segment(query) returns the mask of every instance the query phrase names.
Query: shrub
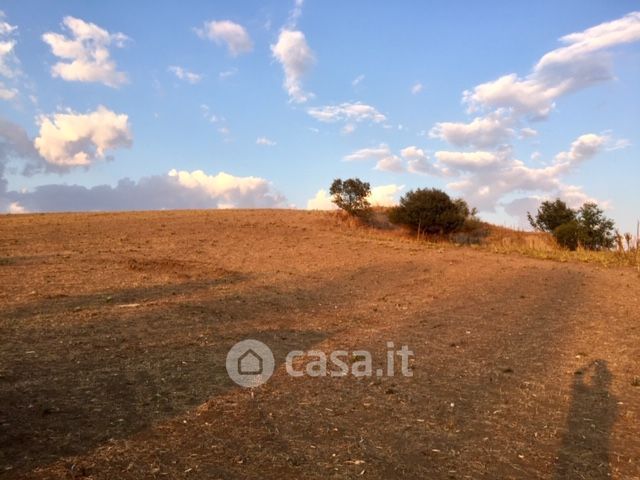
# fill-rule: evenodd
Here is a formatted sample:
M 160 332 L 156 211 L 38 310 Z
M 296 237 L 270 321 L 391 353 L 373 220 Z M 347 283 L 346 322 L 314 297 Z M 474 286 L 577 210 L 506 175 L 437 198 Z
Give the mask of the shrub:
M 357 178 L 347 179 L 348 180 L 335 179 L 332 184 L 329 191 L 332 196 L 332 200 L 337 206 L 351 215 L 361 217 L 368 217 L 371 211 L 371 206 L 367 199 L 371 192 L 370 185 L 368 182 L 364 182 Z
M 544 201 L 540 206 L 535 217 L 533 217 L 529 211 L 527 214 L 528 219 L 533 229 L 551 233 L 559 226 L 572 221 L 576 219 L 576 212 L 567 206 L 566 203 L 559 199 L 554 200 L 556 201 Z
M 435 189 L 418 189 L 409 192 L 401 198 L 399 206 L 395 207 L 390 211 L 389 218 L 393 223 L 406 224 L 420 233 L 443 234 L 454 232 L 463 226 L 466 218 L 470 212 L 466 202 L 454 201 L 443 191 Z
M 576 250 L 581 241 L 580 242 L 581 234 L 581 227 L 577 220 L 572 220 L 556 227 L 552 233 L 559 245 L 572 251 Z

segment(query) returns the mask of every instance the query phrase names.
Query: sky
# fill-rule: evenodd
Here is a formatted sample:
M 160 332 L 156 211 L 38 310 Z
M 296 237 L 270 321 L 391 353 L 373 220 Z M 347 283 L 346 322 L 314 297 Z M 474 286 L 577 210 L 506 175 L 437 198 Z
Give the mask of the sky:
M 640 9 L 637 1 L 447 1 L 419 2 L 309 0 L 177 3 L 164 1 L 112 2 L 61 1 L 39 2 L 4 0 L 0 16 L 0 212 L 17 213 L 52 211 L 199 208 L 332 208 L 327 189 L 334 178 L 358 177 L 372 184 L 371 203 L 390 206 L 411 189 L 435 186 L 479 209 L 481 218 L 505 226 L 526 227 L 526 211 L 534 211 L 542 200 L 560 197 L 573 207 L 595 200 L 623 231 L 634 231 L 640 212 Z

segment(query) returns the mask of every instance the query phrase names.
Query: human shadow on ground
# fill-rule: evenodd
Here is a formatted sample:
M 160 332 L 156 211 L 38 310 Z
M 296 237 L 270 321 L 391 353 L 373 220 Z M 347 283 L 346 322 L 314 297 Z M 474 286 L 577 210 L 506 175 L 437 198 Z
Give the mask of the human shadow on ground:
M 617 405 L 616 398 L 608 392 L 613 376 L 607 366 L 607 362 L 603 360 L 596 360 L 577 371 L 573 383 L 572 400 L 565 431 L 556 466 L 556 476 L 558 480 L 585 478 L 594 479 L 608 479 L 611 475 L 609 460 L 609 447 L 611 432 L 616 419 Z

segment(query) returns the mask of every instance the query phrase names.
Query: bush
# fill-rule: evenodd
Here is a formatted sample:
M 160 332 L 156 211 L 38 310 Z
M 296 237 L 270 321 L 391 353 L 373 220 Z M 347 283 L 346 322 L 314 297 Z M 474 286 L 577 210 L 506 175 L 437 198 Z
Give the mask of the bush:
M 453 232 L 461 228 L 470 212 L 466 202 L 454 201 L 443 191 L 435 189 L 418 189 L 409 192 L 400 199 L 400 205 L 391 209 L 389 216 L 390 222 L 408 225 L 419 233 L 440 234 L 445 234 Z
M 576 250 L 580 243 L 581 233 L 581 227 L 577 220 L 572 220 L 568 222 L 558 226 L 554 229 L 552 233 L 559 245 L 572 251 Z
M 567 206 L 566 203 L 559 199 L 554 200 L 556 201 L 544 201 L 539 208 L 535 217 L 532 217 L 531 213 L 527 212 L 528 219 L 532 227 L 537 230 L 552 233 L 558 227 L 564 224 L 572 221 L 576 219 L 576 212 Z
M 368 182 L 363 182 L 357 178 L 343 180 L 335 179 L 332 184 L 329 191 L 332 196 L 333 203 L 346 212 L 353 216 L 362 217 L 368 217 L 371 212 L 371 206 L 367 199 L 371 192 L 370 185 Z
M 535 229 L 552 233 L 558 244 L 571 250 L 575 250 L 580 246 L 589 250 L 611 249 L 615 245 L 614 225 L 613 221 L 604 216 L 604 212 L 594 203 L 586 203 L 577 211 L 570 208 L 559 198 L 552 202 L 548 201 L 543 202 L 534 218 L 528 213 L 529 222 Z

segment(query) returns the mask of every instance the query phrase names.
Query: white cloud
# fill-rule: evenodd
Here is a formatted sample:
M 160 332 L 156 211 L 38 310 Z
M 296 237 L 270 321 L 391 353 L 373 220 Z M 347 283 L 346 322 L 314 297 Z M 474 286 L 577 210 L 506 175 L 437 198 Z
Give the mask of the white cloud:
M 436 151 L 435 156 L 439 162 L 453 168 L 467 171 L 480 169 L 494 166 L 500 163 L 500 157 L 493 152 L 483 151 L 466 152 L 444 151 Z
M 8 87 L 6 87 L 1 81 L 0 84 L 0 99 L 3 100 L 11 100 L 15 98 L 18 94 L 18 90 L 14 88 Z
M 570 189 L 562 182 L 562 177 L 573 170 L 576 166 L 593 157 L 604 150 L 610 139 L 605 136 L 594 134 L 584 134 L 575 140 L 568 151 L 558 153 L 551 165 L 540 167 L 532 167 L 513 157 L 510 149 L 497 152 L 436 152 L 436 158 L 456 170 L 467 173 L 458 180 L 449 184 L 450 188 L 460 191 L 470 204 L 484 211 L 492 211 L 504 195 L 521 192 L 555 192 L 556 196 L 569 192 L 577 199 L 578 186 Z
M 607 50 L 618 45 L 640 41 L 640 12 L 633 12 L 613 21 L 603 23 L 582 32 L 573 33 L 563 37 L 559 40 L 566 45 L 545 54 L 534 67 L 531 73 L 523 78 L 514 73 L 503 76 L 493 81 L 484 83 L 464 92 L 463 98 L 470 111 L 485 108 L 510 108 L 517 114 L 535 118 L 545 118 L 554 107 L 556 99 L 564 95 L 613 78 L 610 57 Z
M 483 148 L 492 147 L 509 140 L 514 135 L 514 131 L 511 127 L 513 120 L 506 110 L 499 110 L 482 117 L 475 118 L 469 123 L 447 122 L 440 122 L 435 125 L 429 133 L 430 137 L 444 140 L 451 144 L 461 147 L 469 146 L 473 146 L 477 148 Z
M 532 128 L 528 127 L 525 127 L 520 129 L 520 138 L 529 138 L 534 137 L 538 135 L 538 131 Z
M 582 135 L 572 142 L 570 150 L 566 152 L 561 152 L 555 156 L 555 161 L 557 165 L 565 165 L 568 167 L 572 167 L 592 157 L 600 151 L 608 140 L 608 137 L 591 133 Z
M 276 144 L 276 142 L 266 137 L 262 136 L 263 137 L 258 137 L 256 141 L 256 144 L 266 146 L 275 146 Z
M 121 33 L 111 33 L 96 25 L 67 15 L 63 20 L 63 26 L 70 34 L 69 38 L 62 34 L 50 32 L 44 34 L 42 38 L 51 48 L 54 55 L 64 60 L 57 63 L 51 68 L 52 75 L 68 81 L 93 82 L 99 82 L 111 87 L 117 87 L 127 82 L 126 74 L 117 70 L 117 66 L 110 56 L 109 46 L 123 47 L 128 37 Z
M 354 103 L 345 102 L 339 105 L 331 105 L 320 107 L 314 107 L 307 110 L 308 114 L 320 122 L 330 123 L 339 121 L 360 122 L 367 120 L 376 123 L 380 123 L 386 120 L 385 116 L 372 106 L 358 102 Z
M 607 148 L 605 148 L 609 151 L 612 151 L 616 150 L 623 149 L 630 147 L 632 144 L 630 140 L 622 138 L 618 138 L 620 139 L 615 139 L 608 141 Z
M 196 28 L 195 31 L 201 38 L 211 40 L 219 45 L 224 43 L 227 47 L 228 51 L 231 56 L 235 56 L 252 51 L 253 45 L 251 38 L 243 26 L 228 20 L 210 21 L 205 22 L 202 28 Z
M 215 175 L 209 175 L 201 170 L 191 171 L 179 171 L 174 169 L 169 172 L 169 177 L 176 178 L 180 185 L 193 190 L 205 192 L 210 198 L 215 199 L 226 207 L 233 206 L 258 206 L 266 199 L 270 199 L 276 204 L 276 197 L 271 192 L 271 187 L 268 181 L 259 177 L 238 177 L 222 172 Z
M 411 88 L 411 92 L 413 95 L 417 95 L 419 93 L 423 90 L 423 86 L 422 83 L 418 82 L 416 82 Z
M 371 205 L 376 206 L 392 206 L 397 204 L 398 202 L 397 198 L 400 191 L 404 189 L 404 185 L 388 184 L 390 185 L 384 185 L 373 187 L 372 186 L 370 195 L 367 198 Z
M 405 171 L 404 166 L 402 160 L 398 156 L 394 155 L 390 155 L 382 158 L 379 160 L 374 168 L 377 170 L 384 171 L 399 173 Z
M 5 14 L 0 9 L 0 75 L 9 78 L 13 78 L 19 75 L 20 71 L 19 66 L 19 62 L 15 54 L 16 41 L 13 37 L 17 31 L 17 27 L 5 21 Z
M 5 19 L 5 13 L 0 10 L 0 76 L 4 77 L 13 83 L 21 74 L 20 63 L 15 53 L 16 40 L 13 38 L 17 31 L 17 27 L 8 23 Z M 7 85 L 2 81 L 0 81 L 0 100 L 12 100 L 16 98 L 19 92 L 17 88 Z
M 7 210 L 7 213 L 14 214 L 22 214 L 29 213 L 27 209 L 26 209 L 21 205 L 17 202 L 11 202 Z
M 282 65 L 285 76 L 284 86 L 291 100 L 298 103 L 304 103 L 314 95 L 304 91 L 301 84 L 303 77 L 315 62 L 315 58 L 313 53 L 307 43 L 304 35 L 302 31 L 284 29 L 280 32 L 277 43 L 271 46 L 272 55 Z
M 379 160 L 385 157 L 392 155 L 390 148 L 385 144 L 381 144 L 377 147 L 360 149 L 344 157 L 344 161 L 362 161 L 366 160 L 375 159 Z
M 365 79 L 365 75 L 363 74 L 361 74 L 352 80 L 352 86 L 356 87 L 357 86 Z
M 294 6 L 290 12 L 289 17 L 287 21 L 287 29 L 295 29 L 298 21 L 302 14 L 302 9 L 304 0 L 294 0 Z
M 171 72 L 179 79 L 187 82 L 191 84 L 195 84 L 201 81 L 203 77 L 201 74 L 197 74 L 183 68 L 179 66 L 169 66 L 168 69 Z
M 38 119 L 39 127 L 39 134 L 34 143 L 39 154 L 49 163 L 58 167 L 66 168 L 76 166 L 87 166 L 97 159 L 105 157 L 107 151 L 118 148 L 129 147 L 132 143 L 132 134 L 127 114 L 117 114 L 100 105 L 96 111 L 85 114 L 80 114 L 69 111 L 65 113 L 57 113 L 47 116 L 42 114 Z
M 411 173 L 420 174 L 440 175 L 444 172 L 439 171 L 429 160 L 429 155 L 423 150 L 415 146 L 408 146 L 401 150 L 400 155 L 407 160 L 407 171 Z
M 324 189 L 320 189 L 313 198 L 309 199 L 307 203 L 307 210 L 334 210 L 338 208 L 332 201 L 331 195 Z
M 89 188 L 77 185 L 42 185 L 30 191 L 9 191 L 4 194 L 5 201 L 16 203 L 29 211 L 79 211 L 140 210 L 210 208 L 275 208 L 287 206 L 285 197 L 275 191 L 268 180 L 257 177 L 238 177 L 222 172 L 215 175 L 208 174 L 200 170 L 186 171 L 171 170 L 168 174 L 145 177 L 136 182 L 126 178 L 119 181 L 116 186 L 100 185 Z

